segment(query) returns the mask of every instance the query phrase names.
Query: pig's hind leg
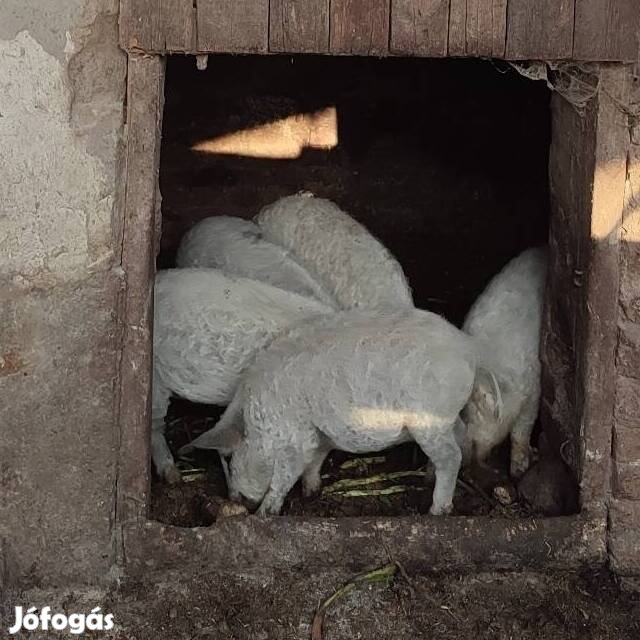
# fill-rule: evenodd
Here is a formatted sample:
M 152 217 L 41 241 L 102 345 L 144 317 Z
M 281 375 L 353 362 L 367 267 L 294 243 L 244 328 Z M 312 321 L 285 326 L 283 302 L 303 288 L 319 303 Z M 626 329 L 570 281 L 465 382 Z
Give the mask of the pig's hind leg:
M 158 475 L 170 484 L 180 483 L 181 475 L 175 464 L 174 459 L 168 446 L 165 435 L 165 418 L 169 404 L 170 390 L 163 384 L 154 370 L 152 389 L 152 419 L 150 439 L 151 456 Z
M 511 476 L 516 478 L 521 476 L 529 469 L 531 458 L 531 446 L 530 442 L 533 429 L 538 415 L 539 407 L 539 400 L 532 400 L 525 405 L 512 427 L 510 437 L 511 443 L 510 466 L 510 472 Z
M 327 456 L 331 450 L 331 446 L 327 443 L 323 443 L 314 453 L 311 461 L 306 467 L 302 479 L 302 488 L 304 497 L 309 497 L 317 493 L 321 487 L 321 478 L 320 474 L 322 465 Z
M 429 513 L 433 515 L 446 515 L 452 511 L 452 504 L 458 473 L 461 465 L 462 455 L 460 447 L 456 441 L 454 429 L 458 417 L 451 420 L 450 427 L 443 427 L 439 425 L 428 425 L 410 428 L 410 432 L 415 440 L 434 465 L 436 478 L 431 507 Z

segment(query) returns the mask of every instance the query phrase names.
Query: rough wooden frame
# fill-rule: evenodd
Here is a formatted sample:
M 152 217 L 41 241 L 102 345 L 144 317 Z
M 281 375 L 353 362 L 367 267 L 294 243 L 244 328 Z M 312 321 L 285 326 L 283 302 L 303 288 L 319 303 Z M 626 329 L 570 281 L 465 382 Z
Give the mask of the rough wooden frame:
M 608 502 L 611 490 L 611 444 L 615 398 L 617 326 L 619 282 L 619 235 L 623 212 L 629 139 L 625 113 L 622 108 L 627 90 L 628 68 L 623 65 L 601 67 L 599 74 L 600 90 L 582 115 L 558 93 L 552 99 L 553 131 L 550 158 L 551 217 L 550 234 L 550 267 L 542 341 L 543 383 L 542 422 L 548 426 L 556 449 L 562 449 L 580 483 L 582 505 L 591 507 Z
M 376 563 L 388 553 L 415 569 L 562 569 L 601 565 L 606 561 L 607 510 L 613 390 L 607 381 L 613 365 L 611 341 L 616 335 L 615 317 L 617 286 L 608 287 L 617 277 L 616 222 L 624 192 L 620 161 L 627 141 L 618 129 L 621 120 L 616 100 L 622 89 L 624 66 L 605 67 L 601 75 L 602 91 L 582 120 L 562 98 L 556 96 L 550 169 L 554 194 L 553 216 L 575 231 L 565 234 L 557 227 L 552 232 L 552 252 L 557 262 L 561 251 L 579 249 L 586 280 L 569 308 L 580 324 L 578 344 L 580 357 L 573 382 L 580 389 L 573 412 L 582 425 L 584 446 L 577 451 L 582 463 L 577 465 L 583 492 L 582 512 L 576 516 L 521 521 L 459 517 L 311 519 L 284 517 L 261 520 L 253 516 L 243 520 L 222 522 L 207 528 L 181 529 L 148 520 L 149 480 L 149 413 L 152 335 L 152 289 L 158 216 L 158 169 L 164 85 L 164 59 L 129 54 L 128 129 L 123 266 L 127 275 L 122 309 L 123 341 L 120 380 L 120 449 L 115 536 L 119 561 L 129 575 L 179 568 L 186 563 L 215 563 L 219 568 L 242 569 L 258 563 L 264 566 L 350 566 L 355 569 Z M 574 268 L 560 272 L 558 294 L 563 296 L 576 275 Z M 592 235 L 611 228 L 604 241 L 593 242 Z M 611 170 L 612 181 L 598 171 L 603 162 Z M 488 552 L 487 535 L 492 541 Z
M 150 482 L 150 407 L 152 364 L 153 285 L 155 272 L 156 249 L 158 245 L 160 217 L 158 178 L 164 94 L 165 59 L 157 56 L 129 55 L 127 90 L 127 133 L 124 216 L 122 247 L 122 266 L 125 272 L 125 289 L 120 307 L 122 324 L 122 347 L 119 378 L 119 460 L 117 480 L 116 512 L 117 534 L 126 523 L 144 521 L 147 516 Z M 118 534 L 119 547 L 116 554 L 121 560 L 123 551 L 121 538 Z
M 635 62 L 638 54 L 638 32 L 640 28 L 640 3 L 636 0 L 120 0 L 120 43 L 126 51 L 162 54 L 171 52 L 192 53 L 305 53 L 332 54 L 491 57 L 518 60 L 563 60 Z

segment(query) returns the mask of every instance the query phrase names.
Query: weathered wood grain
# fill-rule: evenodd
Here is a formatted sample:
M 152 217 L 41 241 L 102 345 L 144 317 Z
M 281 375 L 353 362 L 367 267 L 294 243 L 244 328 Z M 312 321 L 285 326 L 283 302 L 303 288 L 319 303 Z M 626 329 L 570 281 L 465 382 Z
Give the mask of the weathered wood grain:
M 122 0 L 120 9 L 119 20 L 121 46 L 128 51 L 139 51 L 152 52 L 157 51 L 158 37 L 160 32 L 161 14 L 161 0 Z
M 600 69 L 600 92 L 587 106 L 584 113 L 579 113 L 559 93 L 552 97 L 553 134 L 550 155 L 551 220 L 549 273 L 542 336 L 541 359 L 543 363 L 541 419 L 544 428 L 557 449 L 565 443 L 564 454 L 580 483 L 582 508 L 603 505 L 611 485 L 611 452 L 616 372 L 615 353 L 618 334 L 619 254 L 619 227 L 623 212 L 628 148 L 629 144 L 625 115 L 618 107 L 626 92 L 625 67 L 619 66 Z
M 120 21 L 120 40 L 122 47 L 131 52 L 166 53 L 174 52 L 287 53 L 324 53 L 362 55 L 398 55 L 508 58 L 513 60 L 532 59 L 565 59 L 633 62 L 639 57 L 640 0 L 460 0 L 121 0 Z
M 449 0 L 393 0 L 391 7 L 391 40 L 390 49 L 393 54 L 438 57 L 447 56 L 449 9 Z
M 637 61 L 639 52 L 638 33 L 640 26 L 640 0 L 576 0 L 575 31 L 573 57 L 578 60 L 601 61 L 622 61 L 633 62 Z
M 508 0 L 483 0 L 479 16 L 479 32 L 481 35 L 478 46 L 478 54 L 481 56 L 489 56 L 503 58 L 505 54 L 506 46 L 507 10 Z
M 266 53 L 268 49 L 269 0 L 197 0 L 197 23 L 198 27 L 197 42 L 198 51 L 205 52 L 253 53 Z
M 164 49 L 168 52 L 194 52 L 196 49 L 196 10 L 194 6 L 194 0 L 162 0 L 162 17 L 160 27 L 163 31 Z
M 616 392 L 616 350 L 618 334 L 620 242 L 620 226 L 624 211 L 629 141 L 627 116 L 618 106 L 627 103 L 629 86 L 625 67 L 619 66 L 601 68 L 597 116 L 597 136 L 594 161 L 595 168 L 590 191 L 590 231 L 591 251 L 584 312 L 586 327 L 583 346 L 579 358 L 584 361 L 584 402 L 580 424 L 583 429 L 583 471 L 581 481 L 581 497 L 583 506 L 605 501 L 611 466 L 610 460 Z M 603 452 L 603 460 L 595 463 L 599 452 Z
M 450 0 L 449 21 L 448 48 L 448 52 L 449 56 L 466 56 L 466 31 L 467 9 L 467 4 L 466 0 Z
M 390 0 L 331 0 L 330 11 L 330 52 L 336 54 L 369 55 L 388 55 L 389 48 Z
M 506 40 L 507 0 L 451 0 L 451 5 L 449 19 L 449 39 L 448 52 L 450 56 L 487 57 L 504 57 Z
M 568 59 L 572 57 L 573 47 L 574 19 L 574 0 L 509 0 L 507 32 L 506 57 L 513 60 L 527 59 L 542 60 Z
M 479 0 L 466 0 L 465 42 L 465 55 L 474 57 L 478 56 L 479 43 L 481 36 L 479 32 Z
M 125 275 L 125 288 L 123 292 L 120 314 L 123 330 L 118 394 L 119 402 L 120 452 L 118 472 L 117 518 L 120 524 L 145 518 L 149 494 L 149 445 L 152 351 L 153 286 L 155 269 L 156 241 L 157 190 L 164 89 L 164 59 L 158 56 L 144 56 L 130 55 L 128 67 L 127 111 L 128 133 L 126 153 L 124 220 L 122 247 L 122 265 Z
M 327 53 L 329 49 L 329 10 L 330 0 L 271 0 L 270 5 L 269 32 L 269 51 L 274 52 L 299 53 Z

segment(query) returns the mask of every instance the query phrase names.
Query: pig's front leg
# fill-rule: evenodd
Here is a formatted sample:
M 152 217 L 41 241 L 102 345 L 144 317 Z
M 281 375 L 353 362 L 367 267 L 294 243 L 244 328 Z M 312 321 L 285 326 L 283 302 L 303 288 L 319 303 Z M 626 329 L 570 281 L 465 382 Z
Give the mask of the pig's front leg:
M 305 470 L 304 458 L 302 454 L 290 449 L 285 449 L 281 454 L 274 462 L 274 469 L 269 488 L 262 501 L 257 511 L 259 516 L 275 515 L 279 514 L 288 493 L 293 487 Z
M 528 469 L 530 465 L 531 455 L 531 446 L 530 441 L 534 425 L 538 415 L 539 405 L 538 399 L 527 403 L 514 423 L 510 435 L 511 442 L 510 471 L 511 476 L 517 478 L 523 475 Z

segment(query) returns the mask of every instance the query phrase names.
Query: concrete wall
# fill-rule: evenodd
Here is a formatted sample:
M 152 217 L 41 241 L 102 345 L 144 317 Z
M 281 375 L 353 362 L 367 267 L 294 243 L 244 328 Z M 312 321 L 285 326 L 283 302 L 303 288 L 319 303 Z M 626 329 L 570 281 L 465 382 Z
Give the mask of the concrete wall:
M 117 0 L 2 0 L 0 16 L 0 581 L 19 576 L 24 581 L 43 584 L 67 580 L 83 582 L 105 575 L 112 562 L 111 525 L 116 477 L 117 434 L 114 417 L 114 384 L 117 368 L 117 306 L 121 280 L 119 265 L 121 225 L 118 189 L 121 174 L 126 58 L 117 46 Z

